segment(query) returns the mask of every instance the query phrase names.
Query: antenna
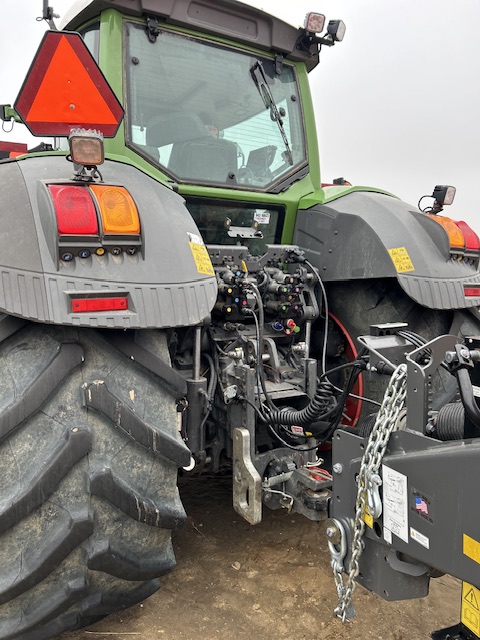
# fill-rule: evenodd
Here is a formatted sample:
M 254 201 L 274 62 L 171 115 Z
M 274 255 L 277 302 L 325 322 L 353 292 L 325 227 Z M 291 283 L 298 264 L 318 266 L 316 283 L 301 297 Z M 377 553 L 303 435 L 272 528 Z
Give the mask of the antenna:
M 48 0 L 43 0 L 43 9 L 42 16 L 37 18 L 37 21 L 45 20 L 48 24 L 51 30 L 58 30 L 52 18 L 59 18 L 59 15 L 54 13 L 53 7 L 48 6 Z

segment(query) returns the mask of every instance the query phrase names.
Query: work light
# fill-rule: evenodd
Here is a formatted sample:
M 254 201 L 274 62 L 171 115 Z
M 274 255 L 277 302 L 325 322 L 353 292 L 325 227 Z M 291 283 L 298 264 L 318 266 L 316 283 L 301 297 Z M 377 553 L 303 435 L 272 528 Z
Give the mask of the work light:
M 308 32 L 315 33 L 320 33 L 323 31 L 326 19 L 324 15 L 322 14 L 310 12 L 306 15 L 304 23 L 304 27 Z
M 68 139 L 71 159 L 75 164 L 82 165 L 86 167 L 98 166 L 104 162 L 104 151 L 103 134 L 99 131 L 88 129 L 72 129 Z

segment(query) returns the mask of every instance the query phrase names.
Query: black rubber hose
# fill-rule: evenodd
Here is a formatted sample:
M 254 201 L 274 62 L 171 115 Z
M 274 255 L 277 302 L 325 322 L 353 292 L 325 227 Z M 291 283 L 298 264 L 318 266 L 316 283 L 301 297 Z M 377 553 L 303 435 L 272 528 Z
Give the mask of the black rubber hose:
M 298 410 L 288 408 L 278 409 L 271 409 L 268 416 L 268 423 L 278 425 L 293 425 L 306 426 L 312 423 L 328 416 L 335 410 L 336 404 L 332 405 L 332 401 L 334 397 L 334 387 L 329 381 L 325 380 L 320 382 L 313 398 L 304 409 Z

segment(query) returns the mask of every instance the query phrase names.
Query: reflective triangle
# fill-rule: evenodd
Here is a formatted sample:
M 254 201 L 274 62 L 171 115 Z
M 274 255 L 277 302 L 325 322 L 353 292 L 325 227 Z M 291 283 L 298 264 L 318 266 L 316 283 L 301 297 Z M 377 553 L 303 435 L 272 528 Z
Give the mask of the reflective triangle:
M 71 128 L 78 127 L 98 129 L 107 136 L 114 135 L 123 116 L 122 108 L 79 35 L 71 33 L 48 32 L 42 43 L 15 105 L 17 110 L 30 130 L 36 135 L 68 135 Z

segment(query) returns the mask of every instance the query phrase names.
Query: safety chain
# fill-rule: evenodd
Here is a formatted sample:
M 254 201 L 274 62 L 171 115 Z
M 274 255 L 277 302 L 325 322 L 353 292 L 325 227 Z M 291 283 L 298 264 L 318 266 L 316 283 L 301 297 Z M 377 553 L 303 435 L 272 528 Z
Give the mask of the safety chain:
M 362 538 L 365 530 L 364 516 L 366 511 L 367 501 L 381 482 L 378 473 L 391 434 L 395 429 L 399 416 L 405 404 L 407 368 L 405 364 L 400 364 L 392 375 L 363 456 L 357 481 L 358 488 L 357 493 L 351 550 L 351 555 L 345 583 L 338 565 L 338 559 L 332 561 L 332 565 L 339 601 L 334 611 L 335 615 L 344 622 L 354 617 L 355 613 L 352 599 L 356 584 L 356 578 L 359 573 L 359 561 L 363 548 Z M 377 518 L 381 513 L 381 508 L 380 513 L 374 514 Z

